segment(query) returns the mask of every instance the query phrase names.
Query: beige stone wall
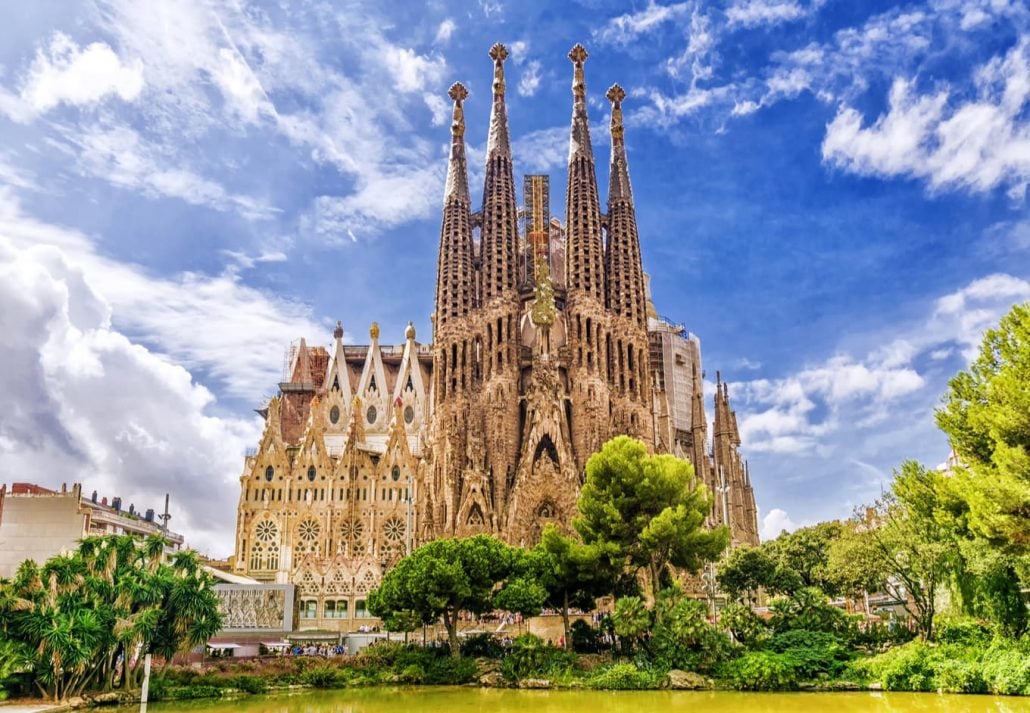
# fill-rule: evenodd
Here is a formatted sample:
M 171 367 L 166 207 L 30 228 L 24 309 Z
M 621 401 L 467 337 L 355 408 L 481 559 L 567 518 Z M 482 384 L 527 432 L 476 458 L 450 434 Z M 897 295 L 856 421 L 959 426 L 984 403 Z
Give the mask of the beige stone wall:
M 4 504 L 3 519 L 0 523 L 0 577 L 11 577 L 22 562 L 29 558 L 41 564 L 54 555 L 74 550 L 77 542 L 85 535 L 86 516 L 79 508 L 80 497 L 77 491 L 47 495 L 7 495 Z

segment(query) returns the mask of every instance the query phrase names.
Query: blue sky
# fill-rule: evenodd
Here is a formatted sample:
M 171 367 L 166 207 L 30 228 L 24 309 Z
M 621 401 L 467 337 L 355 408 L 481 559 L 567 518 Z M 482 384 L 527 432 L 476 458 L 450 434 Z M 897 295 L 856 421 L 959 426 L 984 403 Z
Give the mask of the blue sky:
M 98 0 L 78 3 L 40 0 L 6 16 L 0 39 L 0 377 L 6 404 L 0 416 L 0 472 L 4 481 L 77 482 L 149 507 L 170 490 L 178 526 L 199 546 L 221 556 L 230 552 L 243 448 L 256 444 L 261 424 L 251 410 L 275 389 L 291 339 L 328 342 L 335 319 L 342 319 L 349 339 L 362 342 L 375 318 L 387 342 L 400 342 L 407 320 L 428 336 L 449 121 L 446 87 L 459 79 L 471 89 L 465 112 L 473 194 L 480 195 L 491 76 L 487 50 L 495 40 L 508 44 L 507 93 L 517 173 L 550 173 L 553 207 L 563 207 L 571 96 L 570 46 L 581 41 L 590 52 L 586 74 L 602 201 L 607 180 L 607 87 L 617 80 L 626 90 L 627 137 L 644 261 L 658 310 L 700 336 L 709 381 L 717 368 L 729 379 L 766 533 L 843 515 L 878 495 L 892 468 L 908 457 L 936 466 L 949 450 L 931 415 L 950 375 L 967 364 L 982 331 L 1015 302 L 1030 299 L 1030 223 L 1026 203 L 1030 161 L 1030 13 L 1021 2 L 962 0 L 902 3 L 782 0 L 732 0 L 724 3 L 504 2 L 400 4 Z

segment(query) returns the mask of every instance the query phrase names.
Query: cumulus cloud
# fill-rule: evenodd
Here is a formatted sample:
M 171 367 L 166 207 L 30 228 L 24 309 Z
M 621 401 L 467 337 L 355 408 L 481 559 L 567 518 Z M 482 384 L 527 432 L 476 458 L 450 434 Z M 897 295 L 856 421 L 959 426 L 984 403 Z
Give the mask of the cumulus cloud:
M 931 191 L 951 186 L 981 192 L 1003 184 L 1013 185 L 1023 193 L 1030 178 L 1030 124 L 1026 119 L 1026 107 L 1030 99 L 1030 41 L 1025 40 L 1002 57 L 996 57 L 974 72 L 974 84 L 978 96 L 970 101 L 953 101 L 950 91 L 942 89 L 929 94 L 919 94 L 911 80 L 897 79 L 890 90 L 888 110 L 866 127 L 862 113 L 845 105 L 828 126 L 822 146 L 823 159 L 829 164 L 857 174 L 887 176 L 911 176 L 927 180 Z
M 15 121 L 27 121 L 60 105 L 85 106 L 97 103 L 110 96 L 115 96 L 125 101 L 134 101 L 140 94 L 144 85 L 142 62 L 138 59 L 123 61 L 106 43 L 95 42 L 82 49 L 65 34 L 58 32 L 51 37 L 48 47 L 39 49 L 24 78 L 18 95 L 4 94 L 0 97 L 0 109 Z
M 761 538 L 764 541 L 775 539 L 785 531 L 791 532 L 799 527 L 791 518 L 786 511 L 778 508 L 774 508 L 767 513 L 762 519 Z
M 172 495 L 175 529 L 189 534 L 188 544 L 225 556 L 231 539 L 233 506 L 238 494 L 236 482 L 245 448 L 261 434 L 259 420 L 213 416 L 214 397 L 184 369 L 133 341 L 112 327 L 110 304 L 92 288 L 86 274 L 68 262 L 60 248 L 44 245 L 16 248 L 10 240 L 0 236 L 0 360 L 4 365 L 0 380 L 7 401 L 0 417 L 0 470 L 28 475 L 43 485 L 56 486 L 61 482 L 81 482 L 86 493 L 95 488 L 141 507 L 158 506 L 165 491 Z
M 278 382 L 284 346 L 301 335 L 317 339 L 327 328 L 313 321 L 307 306 L 276 298 L 241 283 L 233 270 L 214 276 L 188 272 L 161 278 L 133 265 L 119 262 L 98 254 L 91 241 L 79 232 L 44 223 L 24 214 L 9 193 L 0 190 L 0 233 L 16 251 L 46 245 L 57 249 L 67 263 L 89 283 L 97 296 L 110 306 L 110 319 L 115 329 L 151 347 L 194 372 L 201 370 L 222 386 L 225 393 L 251 401 L 258 399 L 265 384 Z

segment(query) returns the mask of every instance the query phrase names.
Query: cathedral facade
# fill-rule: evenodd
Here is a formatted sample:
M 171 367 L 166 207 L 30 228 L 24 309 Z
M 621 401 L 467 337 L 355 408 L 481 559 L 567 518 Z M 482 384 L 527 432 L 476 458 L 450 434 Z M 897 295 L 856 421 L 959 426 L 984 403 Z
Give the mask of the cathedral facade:
M 235 570 L 261 581 L 296 584 L 300 626 L 348 630 L 366 618 L 364 599 L 387 567 L 417 544 L 439 537 L 491 533 L 513 544 L 533 545 L 548 522 L 569 528 L 588 457 L 613 435 L 632 434 L 653 450 L 687 457 L 715 497 L 710 524 L 729 524 L 734 544 L 758 542 L 757 510 L 726 385 L 718 380 L 712 438 L 707 436 L 699 342 L 657 316 L 647 294 L 621 115 L 625 92 L 616 84 L 605 94 L 611 106 L 611 153 L 607 203 L 601 207 L 588 121 L 583 46 L 573 47 L 573 103 L 564 223 L 549 214 L 549 177 L 524 176 L 524 204 L 519 206 L 505 101 L 504 45 L 492 47 L 493 81 L 482 204 L 474 208 L 469 190 L 465 143 L 464 85 L 452 85 L 451 145 L 443 204 L 432 343 L 420 344 L 410 322 L 400 346 L 382 346 L 374 322 L 368 346 L 343 345 L 340 324 L 328 349 L 300 342 L 291 352 L 286 377 L 262 413 L 266 423 L 260 446 L 246 458 L 237 517 Z

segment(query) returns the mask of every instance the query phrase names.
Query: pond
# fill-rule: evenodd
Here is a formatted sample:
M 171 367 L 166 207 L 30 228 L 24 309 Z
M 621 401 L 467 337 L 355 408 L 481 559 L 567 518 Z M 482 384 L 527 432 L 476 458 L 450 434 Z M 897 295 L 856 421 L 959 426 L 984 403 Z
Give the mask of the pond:
M 311 691 L 290 695 L 257 696 L 227 703 L 223 701 L 199 701 L 158 703 L 149 705 L 150 713 L 212 713 L 230 708 L 236 713 L 622 713 L 746 713 L 851 712 L 932 713 L 1030 713 L 1030 699 L 991 696 L 864 692 L 846 693 L 764 693 L 661 691 L 538 691 L 440 687 L 376 688 Z

